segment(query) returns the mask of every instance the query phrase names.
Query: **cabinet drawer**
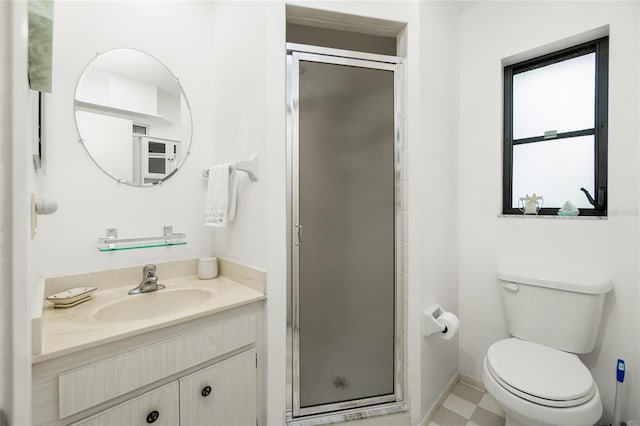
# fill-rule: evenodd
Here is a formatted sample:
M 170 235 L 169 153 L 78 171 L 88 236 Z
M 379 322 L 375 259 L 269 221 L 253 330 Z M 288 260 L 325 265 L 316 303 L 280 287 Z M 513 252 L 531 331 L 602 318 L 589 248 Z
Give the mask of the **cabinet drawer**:
M 256 316 L 252 314 L 196 331 L 192 333 L 169 339 L 153 345 L 118 355 L 58 375 L 59 401 L 59 418 L 61 419 L 170 376 L 239 348 L 255 343 L 256 337 Z
M 256 422 L 256 365 L 255 350 L 251 350 L 180 379 L 180 426 L 254 426 Z
M 71 426 L 147 426 L 151 424 L 154 426 L 175 426 L 179 424 L 179 386 L 176 381 L 170 384 L 137 397 L 130 401 L 123 403 L 96 415 L 90 418 L 74 424 Z

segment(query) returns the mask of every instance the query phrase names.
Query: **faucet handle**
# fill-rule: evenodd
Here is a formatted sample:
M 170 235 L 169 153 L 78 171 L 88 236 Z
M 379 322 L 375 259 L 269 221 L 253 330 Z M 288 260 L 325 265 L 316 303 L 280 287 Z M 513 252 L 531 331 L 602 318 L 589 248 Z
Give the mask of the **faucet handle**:
M 154 277 L 155 275 L 156 269 L 156 265 L 152 264 L 148 264 L 144 266 L 143 271 L 143 275 L 145 278 L 150 277 Z

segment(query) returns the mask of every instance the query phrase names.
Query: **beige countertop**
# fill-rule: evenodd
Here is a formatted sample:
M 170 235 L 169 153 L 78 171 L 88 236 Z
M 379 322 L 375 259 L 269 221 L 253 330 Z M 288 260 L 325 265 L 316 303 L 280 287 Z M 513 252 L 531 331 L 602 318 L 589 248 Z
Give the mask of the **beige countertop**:
M 219 274 L 217 278 L 209 280 L 201 280 L 194 276 L 176 277 L 158 282 L 166 285 L 166 289 L 135 295 L 127 295 L 132 286 L 99 288 L 93 294 L 91 300 L 71 308 L 56 309 L 51 302 L 45 301 L 42 308 L 41 327 L 41 352 L 32 356 L 33 364 L 71 353 L 199 318 L 266 299 L 265 293 Z M 202 301 L 192 302 L 183 296 L 203 295 Z M 171 306 L 166 311 L 159 306 Z M 180 306 L 182 300 L 185 306 Z

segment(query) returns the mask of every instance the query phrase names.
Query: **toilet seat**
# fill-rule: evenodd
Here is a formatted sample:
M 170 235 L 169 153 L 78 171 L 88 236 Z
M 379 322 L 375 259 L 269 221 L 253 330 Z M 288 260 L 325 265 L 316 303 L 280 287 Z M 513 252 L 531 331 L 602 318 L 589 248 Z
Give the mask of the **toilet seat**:
M 516 338 L 510 338 L 495 343 L 488 349 L 486 360 L 487 368 L 492 377 L 504 388 L 515 395 L 532 403 L 550 407 L 563 408 L 575 407 L 584 404 L 593 398 L 597 390 L 590 372 L 575 355 L 531 342 L 524 341 Z

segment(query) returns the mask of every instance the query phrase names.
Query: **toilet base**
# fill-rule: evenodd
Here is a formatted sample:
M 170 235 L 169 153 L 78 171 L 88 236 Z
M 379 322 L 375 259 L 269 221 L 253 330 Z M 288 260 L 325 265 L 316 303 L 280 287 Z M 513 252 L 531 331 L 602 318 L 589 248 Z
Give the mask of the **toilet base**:
M 529 426 L 529 425 L 522 423 L 515 419 L 511 416 L 507 414 L 506 420 L 507 420 L 504 426 Z
M 529 423 L 523 423 L 516 419 L 512 416 L 508 414 L 506 414 L 506 421 L 505 426 L 531 426 L 531 424 Z

